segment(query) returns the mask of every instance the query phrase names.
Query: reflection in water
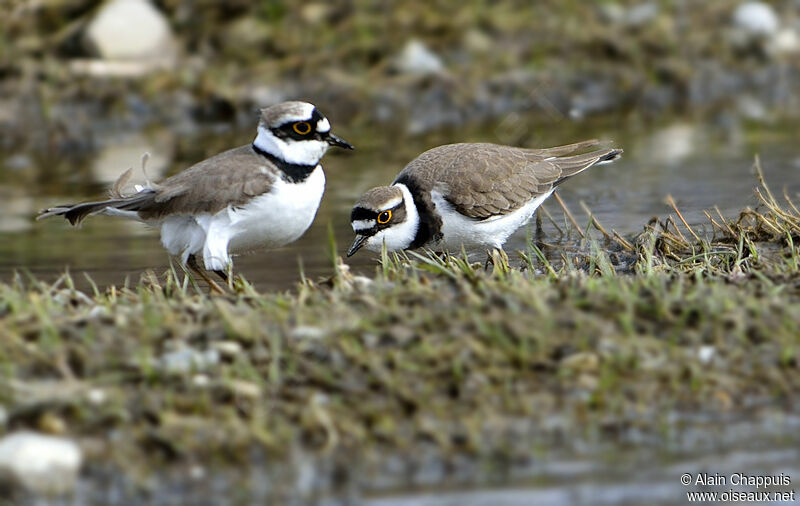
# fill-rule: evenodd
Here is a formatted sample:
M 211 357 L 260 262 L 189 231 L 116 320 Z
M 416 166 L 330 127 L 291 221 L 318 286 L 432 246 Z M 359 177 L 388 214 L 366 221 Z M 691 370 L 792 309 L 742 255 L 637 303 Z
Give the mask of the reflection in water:
M 170 137 L 160 134 L 147 137 L 141 132 L 132 132 L 106 141 L 102 144 L 91 164 L 94 182 L 109 186 L 128 168 L 134 168 L 129 184 L 142 184 L 146 181 L 141 169 L 141 158 L 145 152 L 149 155 L 146 164 L 146 176 L 154 182 L 162 179 L 173 157 L 173 143 Z
M 662 200 L 671 193 L 691 223 L 705 223 L 703 210 L 718 205 L 723 213 L 733 217 L 741 208 L 754 204 L 752 167 L 753 154 L 759 151 L 769 183 L 778 190 L 787 184 L 791 193 L 800 190 L 796 168 L 797 153 L 790 135 L 771 131 L 751 132 L 748 145 L 735 135 L 736 142 L 715 140 L 713 127 L 680 122 L 635 132 L 612 125 L 561 122 L 544 130 L 522 117 L 516 122 L 518 132 L 530 132 L 519 144 L 540 147 L 569 143 L 593 137 L 612 140 L 626 151 L 622 159 L 612 165 L 593 168 L 559 188 L 560 194 L 581 221 L 580 201 L 585 202 L 605 227 L 628 235 L 637 233 L 652 216 L 663 216 L 670 212 Z M 141 178 L 141 156 L 146 150 L 152 154 L 147 166 L 149 178 L 158 180 L 212 154 L 251 141 L 251 130 L 235 134 L 215 135 L 208 140 L 172 138 L 163 132 L 132 133 L 109 140 L 93 161 L 87 182 L 84 166 L 40 169 L 48 173 L 48 185 L 29 184 L 38 166 L 21 171 L 2 166 L 0 194 L 0 279 L 9 280 L 12 270 L 26 270 L 43 279 L 53 280 L 68 267 L 82 289 L 90 286 L 81 274 L 86 271 L 100 286 L 136 281 L 147 268 L 159 273 L 169 268 L 169 258 L 159 243 L 157 231 L 140 224 L 104 217 L 90 219 L 77 231 L 58 218 L 35 223 L 32 216 L 43 207 L 101 197 L 107 187 L 122 171 L 132 166 L 136 177 Z M 471 127 L 430 138 L 376 139 L 372 133 L 345 132 L 357 141 L 355 153 L 329 153 L 323 161 L 327 176 L 327 191 L 314 224 L 301 240 L 278 250 L 258 252 L 235 259 L 236 269 L 261 290 L 288 289 L 299 280 L 300 264 L 309 279 L 331 274 L 327 227 L 332 227 L 340 256 L 350 242 L 349 214 L 352 204 L 365 189 L 390 182 L 404 164 L 431 146 L 458 141 L 499 142 L 497 126 Z M 358 271 L 371 273 L 375 264 L 375 255 L 362 251 L 347 261 Z M 522 229 L 506 244 L 509 251 L 522 248 L 528 231 Z M 557 221 L 563 216 L 555 201 L 544 205 Z M 557 231 L 544 220 L 549 242 L 559 241 Z

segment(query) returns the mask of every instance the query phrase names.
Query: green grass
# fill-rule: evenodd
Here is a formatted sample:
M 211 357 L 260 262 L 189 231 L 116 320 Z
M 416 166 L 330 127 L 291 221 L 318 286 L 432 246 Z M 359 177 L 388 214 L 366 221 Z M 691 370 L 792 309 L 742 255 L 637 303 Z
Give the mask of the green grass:
M 730 414 L 765 404 L 789 410 L 800 388 L 800 285 L 799 216 L 790 199 L 780 204 L 763 184 L 761 208 L 744 211 L 737 220 L 713 219 L 714 237 L 698 237 L 676 217 L 651 226 L 631 241 L 617 240 L 616 249 L 633 263 L 622 269 L 611 259 L 615 238 L 586 238 L 581 252 L 550 261 L 533 242 L 525 252 L 510 253 L 512 268 L 496 252 L 488 269 L 459 255 L 385 254 L 372 279 L 354 275 L 340 259 L 332 258 L 334 274 L 328 280 L 304 281 L 290 292 L 262 294 L 241 278 L 228 296 L 209 296 L 178 272 L 147 276 L 136 286 L 84 294 L 73 289 L 68 274 L 52 285 L 21 277 L 0 287 L 0 403 L 9 416 L 3 430 L 30 428 L 99 441 L 88 460 L 112 463 L 130 475 L 142 475 L 166 462 L 203 462 L 230 465 L 246 459 L 253 447 L 278 456 L 299 447 L 321 452 L 413 452 L 420 444 L 434 445 L 441 454 L 512 459 L 545 447 L 557 438 L 619 433 L 632 429 L 664 435 L 681 429 L 665 421 L 689 413 Z M 165 367 L 165 357 L 178 350 L 195 356 L 187 370 Z

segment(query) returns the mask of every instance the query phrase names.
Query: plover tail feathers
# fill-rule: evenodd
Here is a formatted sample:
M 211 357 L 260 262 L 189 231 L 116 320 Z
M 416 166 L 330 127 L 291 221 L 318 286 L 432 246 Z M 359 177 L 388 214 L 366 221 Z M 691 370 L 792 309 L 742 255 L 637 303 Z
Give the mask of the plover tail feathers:
M 153 190 L 145 189 L 145 190 L 125 198 L 118 198 L 95 202 L 89 202 L 71 205 L 58 206 L 42 210 L 36 219 L 39 220 L 53 216 L 63 216 L 73 225 L 79 225 L 86 217 L 98 214 L 104 214 L 129 218 L 138 219 L 137 211 L 143 204 L 152 200 L 155 194 Z
M 569 178 L 584 171 L 592 166 L 610 163 L 621 157 L 623 149 L 609 148 L 608 149 L 598 150 L 593 152 L 558 158 L 551 161 L 561 169 L 561 177 L 554 183 L 557 185 Z
M 623 152 L 623 149 L 611 149 L 608 153 L 600 157 L 596 165 L 601 165 L 611 163 L 616 160 L 620 158 Z
M 600 144 L 600 140 L 595 139 L 583 141 L 575 143 L 547 148 L 527 148 L 525 151 L 539 155 L 550 157 L 560 157 L 572 154 L 578 151 L 582 151 Z

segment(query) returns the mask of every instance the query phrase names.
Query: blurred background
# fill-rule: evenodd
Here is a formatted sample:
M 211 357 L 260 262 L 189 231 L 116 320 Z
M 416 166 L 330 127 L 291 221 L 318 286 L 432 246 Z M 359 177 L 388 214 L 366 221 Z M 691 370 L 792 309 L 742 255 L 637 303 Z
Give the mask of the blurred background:
M 0 25 L 0 279 L 8 280 L 17 269 L 51 280 L 68 267 L 81 284 L 86 271 L 100 286 L 135 281 L 149 267 L 161 273 L 169 261 L 154 232 L 139 224 L 105 218 L 89 219 L 78 232 L 62 220 L 32 221 L 40 208 L 101 197 L 121 172 L 134 166 L 139 181 L 142 153 L 150 153 L 147 174 L 155 181 L 226 149 L 253 141 L 257 109 L 285 99 L 313 101 L 331 120 L 335 132 L 355 144 L 356 152 L 331 152 L 326 156 L 327 192 L 313 227 L 301 240 L 282 249 L 238 258 L 236 268 L 262 290 L 290 288 L 298 279 L 299 264 L 311 278 L 329 273 L 327 229 L 332 226 L 340 255 L 353 237 L 347 220 L 352 203 L 366 188 L 388 183 L 407 162 L 430 146 L 472 140 L 541 148 L 599 137 L 625 149 L 625 157 L 617 164 L 595 168 L 564 185 L 559 192 L 584 224 L 579 205 L 583 201 L 606 227 L 628 236 L 638 233 L 651 217 L 668 213 L 663 197 L 671 193 L 691 223 L 704 223 L 703 210 L 716 206 L 729 217 L 754 202 L 753 155 L 759 153 L 769 182 L 777 189 L 798 192 L 800 87 L 800 0 L 751 1 L 633 0 L 586 2 L 576 0 L 516 1 L 320 1 L 316 2 L 175 0 L 38 0 L 4 2 Z M 351 259 L 356 269 L 371 270 L 375 259 L 366 251 Z M 525 230 L 508 243 L 511 250 L 524 245 Z M 558 222 L 561 212 L 552 201 L 547 207 Z M 551 243 L 563 239 L 545 224 Z

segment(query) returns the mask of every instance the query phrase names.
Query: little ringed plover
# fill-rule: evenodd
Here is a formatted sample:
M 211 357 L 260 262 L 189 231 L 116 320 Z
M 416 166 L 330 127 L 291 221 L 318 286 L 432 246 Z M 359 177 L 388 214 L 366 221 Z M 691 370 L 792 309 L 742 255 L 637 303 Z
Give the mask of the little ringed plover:
M 485 143 L 467 143 L 444 145 L 426 151 L 410 162 L 399 174 L 391 185 L 374 188 L 364 193 L 356 203 L 351 214 L 351 224 L 356 237 L 346 255 L 351 256 L 363 246 L 372 251 L 380 251 L 383 245 L 390 251 L 424 247 L 453 251 L 501 248 L 510 235 L 529 220 L 537 208 L 562 182 L 592 166 L 611 162 L 620 157 L 622 149 L 603 148 L 580 154 L 573 154 L 600 144 L 595 139 L 569 145 L 542 149 L 529 149 Z
M 202 257 L 204 267 L 226 280 L 232 254 L 267 248 L 276 248 L 296 240 L 309 228 L 318 209 L 325 188 L 325 176 L 319 162 L 330 146 L 354 149 L 350 144 L 332 134 L 330 122 L 313 104 L 292 100 L 261 109 L 256 138 L 252 143 L 229 150 L 202 161 L 159 183 L 136 187 L 136 193 L 122 195 L 116 185 L 109 200 L 60 206 L 43 210 L 37 219 L 61 214 L 75 226 L 88 216 L 100 214 L 137 220 L 160 228 L 162 245 L 173 255 L 200 275 L 215 289 L 220 289 L 198 266 L 196 256 Z

